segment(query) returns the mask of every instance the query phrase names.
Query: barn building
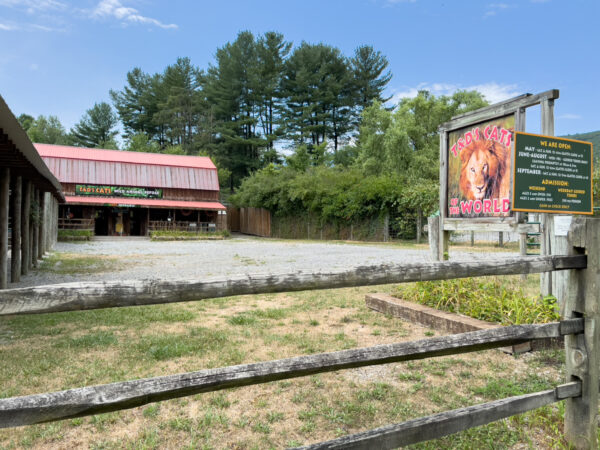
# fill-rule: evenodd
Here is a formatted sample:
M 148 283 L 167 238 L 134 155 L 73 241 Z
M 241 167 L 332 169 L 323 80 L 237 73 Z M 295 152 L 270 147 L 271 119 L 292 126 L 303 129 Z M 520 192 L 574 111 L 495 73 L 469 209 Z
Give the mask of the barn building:
M 226 228 L 226 209 L 219 201 L 219 185 L 216 167 L 208 157 L 185 156 L 84 148 L 44 144 L 34 144 L 44 162 L 62 185 L 65 201 L 59 208 L 58 227 L 64 229 L 92 229 L 97 236 L 146 236 L 150 231 L 166 229 L 194 231 L 212 231 Z

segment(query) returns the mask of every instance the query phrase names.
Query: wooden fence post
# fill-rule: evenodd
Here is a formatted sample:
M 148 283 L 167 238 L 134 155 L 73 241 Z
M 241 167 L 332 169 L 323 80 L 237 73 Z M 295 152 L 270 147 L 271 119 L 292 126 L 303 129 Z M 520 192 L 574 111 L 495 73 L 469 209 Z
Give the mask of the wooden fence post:
M 597 449 L 598 406 L 600 333 L 600 219 L 586 219 L 577 217 L 573 219 L 569 233 L 569 253 L 576 254 L 585 252 L 587 256 L 587 269 L 571 270 L 566 280 L 564 311 L 564 318 L 584 317 L 585 321 L 584 334 L 565 335 L 565 355 L 568 380 L 582 382 L 582 396 L 566 400 L 565 421 L 565 435 L 569 444 L 578 449 Z
M 433 261 L 440 261 L 440 224 L 440 216 L 432 216 L 428 218 L 428 233 L 430 248 L 431 253 Z

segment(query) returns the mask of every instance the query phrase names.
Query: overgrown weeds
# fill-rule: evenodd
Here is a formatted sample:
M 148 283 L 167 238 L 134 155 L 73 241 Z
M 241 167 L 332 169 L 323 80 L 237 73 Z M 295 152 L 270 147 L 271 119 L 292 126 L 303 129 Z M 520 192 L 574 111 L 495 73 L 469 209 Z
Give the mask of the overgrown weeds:
M 451 280 L 419 282 L 399 286 L 395 291 L 394 295 L 405 300 L 416 302 L 439 310 L 462 314 L 485 321 L 499 323 L 503 325 L 511 325 L 554 322 L 560 319 L 555 297 L 538 298 L 525 295 L 521 289 L 510 286 L 496 279 L 474 278 L 464 278 Z

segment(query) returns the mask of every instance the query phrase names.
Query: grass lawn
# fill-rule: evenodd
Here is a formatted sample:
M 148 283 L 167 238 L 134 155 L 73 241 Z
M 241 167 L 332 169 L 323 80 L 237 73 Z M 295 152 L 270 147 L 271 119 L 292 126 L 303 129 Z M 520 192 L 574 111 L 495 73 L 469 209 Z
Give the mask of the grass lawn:
M 225 298 L 188 303 L 0 318 L 0 398 L 120 381 L 372 345 L 425 338 L 439 333 L 366 309 L 363 296 L 370 292 L 392 292 L 395 286 L 384 286 Z M 215 448 L 264 449 L 308 444 L 441 411 L 548 388 L 564 382 L 561 351 L 537 353 L 515 358 L 494 350 L 477 353 L 348 370 L 204 394 L 147 405 L 136 409 L 0 431 L 0 448 Z M 512 448 L 560 448 L 565 445 L 561 434 L 563 406 L 562 402 L 536 411 L 425 444 L 413 448 Z

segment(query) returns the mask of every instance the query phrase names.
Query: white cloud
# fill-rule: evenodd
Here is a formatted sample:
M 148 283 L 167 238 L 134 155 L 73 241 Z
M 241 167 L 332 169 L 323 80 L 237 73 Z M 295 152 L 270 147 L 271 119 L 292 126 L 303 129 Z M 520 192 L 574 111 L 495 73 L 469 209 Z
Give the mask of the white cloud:
M 132 23 L 147 24 L 156 26 L 165 29 L 175 29 L 179 27 L 175 24 L 165 24 L 156 19 L 141 15 L 137 9 L 129 7 L 123 6 L 119 0 L 101 0 L 92 13 L 92 17 L 103 18 L 115 18 L 123 24 Z
M 18 29 L 18 27 L 14 25 L 4 24 L 6 23 L 0 23 L 0 31 L 13 31 Z
M 400 91 L 394 92 L 390 102 L 395 105 L 403 98 L 412 98 L 416 96 L 420 90 L 426 90 L 437 96 L 444 95 L 450 95 L 458 90 L 476 90 L 484 95 L 485 98 L 491 103 L 496 103 L 516 96 L 522 93 L 518 90 L 518 86 L 514 84 L 501 84 L 494 82 L 488 82 L 475 85 L 463 86 L 455 84 L 443 83 L 421 83 L 414 87 L 408 87 Z
M 62 10 L 66 8 L 66 4 L 55 0 L 0 0 L 0 6 L 4 6 L 19 9 L 23 9 L 30 13 L 34 13 L 38 11 L 57 10 Z
M 498 14 L 498 12 L 506 10 L 515 7 L 515 6 L 505 3 L 492 3 L 487 5 L 487 11 L 485 12 L 483 17 L 486 18 L 494 16 Z
M 579 115 L 577 114 L 568 113 L 558 116 L 559 119 L 575 120 L 583 118 Z

